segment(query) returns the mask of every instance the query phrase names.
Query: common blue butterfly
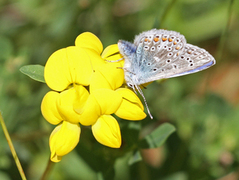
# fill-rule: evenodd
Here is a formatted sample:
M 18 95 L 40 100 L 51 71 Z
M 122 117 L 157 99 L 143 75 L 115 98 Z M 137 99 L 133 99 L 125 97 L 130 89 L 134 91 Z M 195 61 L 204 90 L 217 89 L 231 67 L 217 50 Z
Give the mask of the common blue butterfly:
M 150 116 L 152 119 L 152 116 L 149 111 L 145 98 L 139 86 L 140 85 L 156 80 L 169 78 L 186 75 L 200 71 L 210 67 L 216 63 L 215 59 L 205 50 L 196 46 L 187 43 L 185 37 L 178 32 L 159 29 L 160 30 L 154 29 L 147 31 L 140 34 L 135 37 L 134 44 L 127 41 L 121 40 L 118 41 L 118 45 L 121 56 L 122 55 L 125 62 L 123 68 L 127 85 L 132 88 L 136 92 L 135 88 L 143 97 Z

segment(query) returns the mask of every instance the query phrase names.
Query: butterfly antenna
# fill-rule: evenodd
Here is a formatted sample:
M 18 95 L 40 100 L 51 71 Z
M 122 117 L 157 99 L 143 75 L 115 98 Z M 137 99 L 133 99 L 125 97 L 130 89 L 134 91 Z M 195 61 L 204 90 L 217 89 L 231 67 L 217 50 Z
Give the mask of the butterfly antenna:
M 143 98 L 144 102 L 146 106 L 146 108 L 151 119 L 153 119 L 153 116 L 151 114 L 147 104 L 146 99 L 143 94 L 142 90 L 140 89 L 138 85 L 134 85 L 134 88 L 135 86 L 137 90 Z

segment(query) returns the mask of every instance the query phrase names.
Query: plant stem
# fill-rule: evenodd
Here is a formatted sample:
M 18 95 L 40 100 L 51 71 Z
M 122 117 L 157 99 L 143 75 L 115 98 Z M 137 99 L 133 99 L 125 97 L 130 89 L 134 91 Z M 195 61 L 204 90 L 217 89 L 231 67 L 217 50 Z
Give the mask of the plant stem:
M 41 178 L 41 180 L 46 180 L 49 175 L 49 172 L 51 172 L 52 168 L 55 163 L 53 163 L 50 159 L 50 157 L 46 168 Z
M 229 5 L 228 12 L 228 18 L 226 26 L 222 33 L 220 40 L 218 50 L 217 48 L 217 53 L 216 57 L 218 61 L 221 61 L 222 57 L 224 53 L 224 49 L 226 41 L 226 38 L 228 34 L 229 28 L 231 23 L 232 9 L 234 1 L 235 0 L 231 0 Z
M 1 111 L 0 114 L 0 121 L 3 131 L 8 143 L 13 157 L 19 172 L 21 176 L 22 180 L 26 180 L 26 177 L 20 162 L 17 155 L 13 145 L 7 129 L 3 118 L 2 115 Z

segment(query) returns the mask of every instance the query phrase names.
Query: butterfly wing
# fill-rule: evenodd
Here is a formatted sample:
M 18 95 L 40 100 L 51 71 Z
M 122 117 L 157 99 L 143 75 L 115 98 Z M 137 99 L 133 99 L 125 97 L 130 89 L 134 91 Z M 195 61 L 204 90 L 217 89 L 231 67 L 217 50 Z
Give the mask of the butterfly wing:
M 207 68 L 215 64 L 215 59 L 205 50 L 196 46 L 186 43 L 186 40 L 184 36 L 174 31 L 160 30 L 153 29 L 149 31 L 141 33 L 140 35 L 136 36 L 134 43 L 137 47 L 135 55 L 133 60 L 130 61 L 133 63 L 129 71 L 133 71 L 131 79 L 136 79 L 135 82 L 138 85 L 160 79 L 163 79 L 180 76 L 197 72 Z

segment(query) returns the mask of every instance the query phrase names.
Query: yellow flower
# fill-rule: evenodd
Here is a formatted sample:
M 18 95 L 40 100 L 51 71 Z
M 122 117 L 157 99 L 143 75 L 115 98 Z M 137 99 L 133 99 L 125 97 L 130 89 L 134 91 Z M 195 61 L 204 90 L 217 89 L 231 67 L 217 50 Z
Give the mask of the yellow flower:
M 57 51 L 51 55 L 46 64 L 44 74 L 45 80 L 47 84 L 53 91 L 49 91 L 42 100 L 41 109 L 43 116 L 48 122 L 57 126 L 53 131 L 50 137 L 51 160 L 57 162 L 61 160 L 61 157 L 70 152 L 78 144 L 81 130 L 79 124 L 86 126 L 91 126 L 94 137 L 101 144 L 114 148 L 119 148 L 121 145 L 121 134 L 119 125 L 117 121 L 111 114 L 116 114 L 118 117 L 129 120 L 141 120 L 145 118 L 144 108 L 140 100 L 132 90 L 124 87 L 124 80 L 123 61 L 115 62 L 108 62 L 121 59 L 122 57 L 119 53 L 117 44 L 108 46 L 102 54 L 103 46 L 99 39 L 91 33 L 87 32 L 79 35 L 76 39 L 75 46 L 64 48 Z
M 75 148 L 75 147 L 78 143 L 80 138 L 80 134 L 81 130 L 79 124 L 77 124 L 71 123 L 67 121 L 63 121 L 62 124 L 58 125 L 53 131 L 50 136 L 49 145 L 50 145 L 51 155 L 51 160 L 55 162 L 59 162 L 61 159 L 61 157 L 67 154 Z

